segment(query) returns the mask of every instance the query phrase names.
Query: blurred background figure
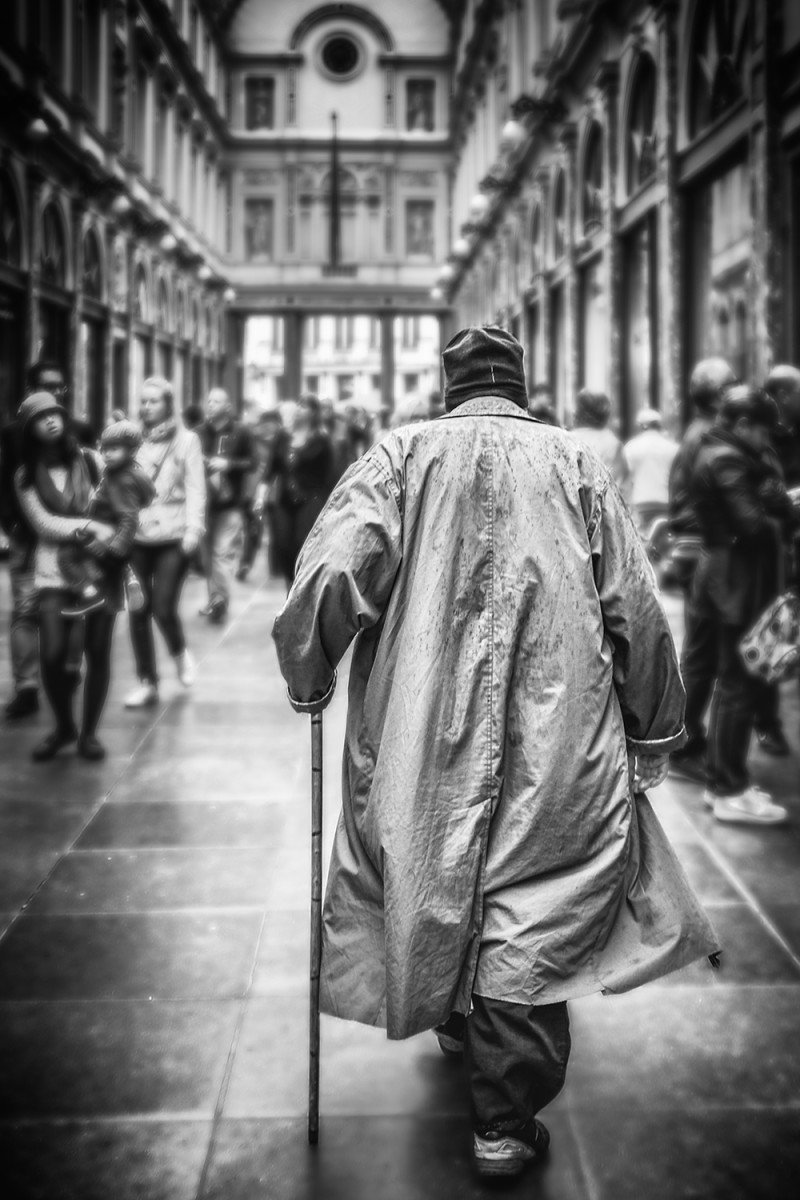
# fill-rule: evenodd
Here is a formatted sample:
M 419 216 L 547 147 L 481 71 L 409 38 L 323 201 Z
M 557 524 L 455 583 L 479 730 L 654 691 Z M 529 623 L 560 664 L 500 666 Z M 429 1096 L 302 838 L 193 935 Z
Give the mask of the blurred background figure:
M 615 480 L 625 500 L 630 499 L 630 479 L 621 441 L 610 427 L 611 402 L 604 392 L 582 389 L 576 397 L 575 417 L 572 431 L 600 460 L 607 468 Z
M 430 391 L 428 402 L 428 419 L 433 420 L 445 414 L 445 406 L 441 391 L 437 390 Z
M 624 445 L 623 452 L 630 478 L 631 502 L 634 517 L 641 535 L 645 536 L 655 520 L 668 514 L 669 482 L 670 469 L 678 450 L 678 443 L 663 431 L 661 415 L 656 409 L 646 408 L 639 411 L 636 420 L 637 433 Z
M 409 393 L 401 398 L 396 404 L 391 416 L 390 427 L 394 429 L 400 426 L 430 419 L 430 403 L 428 398 L 418 393 Z
M 263 541 L 266 485 L 264 481 L 271 473 L 273 460 L 283 427 L 278 408 L 262 409 L 256 414 L 252 429 L 254 456 L 254 468 L 247 476 L 243 488 L 242 518 L 243 522 L 243 545 L 236 577 L 240 582 L 247 578 Z
M 204 418 L 203 407 L 199 404 L 189 404 L 182 410 L 182 420 L 184 425 L 188 430 L 193 431 L 197 430 L 203 422 Z
M 247 478 L 257 464 L 253 436 L 248 428 L 234 419 L 232 404 L 226 390 L 212 387 L 206 403 L 206 421 L 198 428 L 206 468 L 208 501 L 203 551 L 208 590 L 208 604 L 202 611 L 212 622 L 219 623 L 226 618 L 230 602 L 232 582 L 239 560 L 243 535 L 242 507 Z
M 270 561 L 289 588 L 294 578 L 296 561 L 305 540 L 338 479 L 335 449 L 331 435 L 323 420 L 323 406 L 314 394 L 304 393 L 299 398 L 293 416 L 290 430 L 276 441 L 273 460 L 266 479 L 268 487 L 267 512 L 270 541 Z

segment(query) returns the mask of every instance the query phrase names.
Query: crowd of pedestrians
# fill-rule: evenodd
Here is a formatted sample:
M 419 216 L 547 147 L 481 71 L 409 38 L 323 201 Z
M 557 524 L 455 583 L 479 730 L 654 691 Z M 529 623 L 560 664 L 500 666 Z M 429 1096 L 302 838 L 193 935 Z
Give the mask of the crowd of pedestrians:
M 84 759 L 99 760 L 106 753 L 97 733 L 110 682 L 112 638 L 119 613 L 125 609 L 138 684 L 123 698 L 127 709 L 143 708 L 158 704 L 160 675 L 155 635 L 158 630 L 183 688 L 191 688 L 196 672 L 181 613 L 181 594 L 188 573 L 193 567 L 205 576 L 209 601 L 201 611 L 213 624 L 226 621 L 235 579 L 245 580 L 267 531 L 269 571 L 290 586 L 300 548 L 338 478 L 372 441 L 371 423 L 357 408 L 341 415 L 312 395 L 301 395 L 285 420 L 278 408 L 262 412 L 249 424 L 238 419 L 229 395 L 221 388 L 212 388 L 205 401 L 177 413 L 172 383 L 163 377 L 146 378 L 133 408 L 135 419 L 116 409 L 100 435 L 70 414 L 64 375 L 55 363 L 39 362 L 28 371 L 28 392 L 13 421 L 0 431 L 0 521 L 8 539 L 12 608 L 9 634 L 14 691 L 4 707 L 7 720 L 19 720 L 39 712 L 41 683 L 54 726 L 32 752 L 35 761 L 47 761 L 73 742 Z M 82 703 L 75 712 L 82 683 Z

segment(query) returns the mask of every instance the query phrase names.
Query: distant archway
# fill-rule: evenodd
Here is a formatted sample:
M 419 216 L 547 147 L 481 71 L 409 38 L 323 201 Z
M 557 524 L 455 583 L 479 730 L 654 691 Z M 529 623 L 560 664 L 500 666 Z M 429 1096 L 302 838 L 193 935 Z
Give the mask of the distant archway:
M 357 4 L 347 3 L 334 3 L 321 6 L 304 16 L 295 28 L 290 41 L 290 49 L 297 50 L 313 27 L 321 23 L 333 20 L 349 19 L 360 23 L 367 27 L 381 43 L 382 49 L 386 52 L 394 52 L 396 48 L 391 32 L 381 19 L 373 13 Z

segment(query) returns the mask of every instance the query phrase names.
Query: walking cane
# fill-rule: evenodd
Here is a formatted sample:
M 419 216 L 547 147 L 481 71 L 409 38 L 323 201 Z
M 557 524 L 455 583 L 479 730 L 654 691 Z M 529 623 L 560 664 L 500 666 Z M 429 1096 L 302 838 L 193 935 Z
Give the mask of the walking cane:
M 322 929 L 321 905 L 322 885 L 323 745 L 322 711 L 311 714 L 312 807 L 311 812 L 311 900 L 310 1001 L 308 1140 L 310 1144 L 317 1145 L 319 1133 L 320 1012 L 319 1005 Z

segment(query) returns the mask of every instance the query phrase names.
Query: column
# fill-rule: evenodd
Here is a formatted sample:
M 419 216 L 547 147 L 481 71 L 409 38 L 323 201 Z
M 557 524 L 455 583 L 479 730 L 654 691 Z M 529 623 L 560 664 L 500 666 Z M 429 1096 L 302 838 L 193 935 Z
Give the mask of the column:
M 27 274 L 26 297 L 26 317 L 25 324 L 26 332 L 25 363 L 26 367 L 38 358 L 40 329 L 39 310 L 39 295 L 41 240 L 41 201 L 44 175 L 38 164 L 29 163 L 27 171 L 28 182 L 29 258 L 30 267 Z
M 283 313 L 284 329 L 284 348 L 283 399 L 298 399 L 302 386 L 302 352 L 303 314 L 293 311 Z
M 379 318 L 381 331 L 381 408 L 380 421 L 382 429 L 388 428 L 390 419 L 394 409 L 395 364 L 394 349 L 394 313 L 381 313 Z
M 665 426 L 677 435 L 689 413 L 683 413 L 682 380 L 688 372 L 684 363 L 683 332 L 680 297 L 683 278 L 682 258 L 684 203 L 678 188 L 675 150 L 678 114 L 678 72 L 677 27 L 679 8 L 678 0 L 663 0 L 658 12 L 658 128 L 663 132 L 657 143 L 657 176 L 663 188 L 663 198 L 659 206 L 658 217 L 658 352 L 659 400 Z
M 612 409 L 621 417 L 622 379 L 622 274 L 621 249 L 617 231 L 616 201 L 618 173 L 618 129 L 617 118 L 619 67 L 616 62 L 603 62 L 598 73 L 597 82 L 602 94 L 604 137 L 604 194 L 603 198 L 605 234 L 605 243 L 603 253 L 603 276 L 607 307 L 609 344 L 608 353 L 608 383 Z
M 445 348 L 457 331 L 457 325 L 456 316 L 452 309 L 445 312 L 436 313 L 439 327 L 439 389 L 444 397 L 445 384 L 442 357 Z

